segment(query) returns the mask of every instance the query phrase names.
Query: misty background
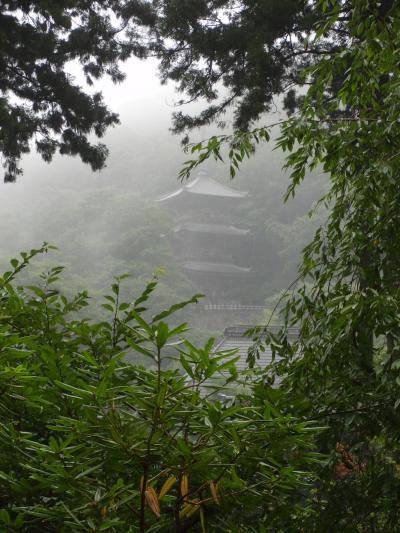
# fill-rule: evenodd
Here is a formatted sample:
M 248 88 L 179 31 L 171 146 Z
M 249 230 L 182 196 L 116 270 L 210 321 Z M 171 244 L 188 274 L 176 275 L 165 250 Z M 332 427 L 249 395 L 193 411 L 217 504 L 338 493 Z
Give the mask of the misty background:
M 0 184 L 0 268 L 6 271 L 9 260 L 19 252 L 40 246 L 43 240 L 59 247 L 47 256 L 35 259 L 33 266 L 21 278 L 29 282 L 50 265 L 64 265 L 63 290 L 71 294 L 87 288 L 95 303 L 107 292 L 114 276 L 127 272 L 131 274 L 129 291 L 133 298 L 155 272 L 159 278 L 159 287 L 152 304 L 155 310 L 172 304 L 197 292 L 183 270 L 173 245 L 173 236 L 177 213 L 156 202 L 158 197 L 179 187 L 178 173 L 187 156 L 182 149 L 181 138 L 169 132 L 174 104 L 181 96 L 176 94 L 173 86 L 161 86 L 158 78 L 156 61 L 132 59 L 125 65 L 126 81 L 116 86 L 106 79 L 95 85 L 94 90 L 101 90 L 108 106 L 120 115 L 120 125 L 108 131 L 103 140 L 110 150 L 107 168 L 95 174 L 77 158 L 57 156 L 50 165 L 33 153 L 23 159 L 24 174 L 18 178 L 16 184 Z M 226 185 L 249 192 L 249 196 L 237 214 L 243 227 L 249 228 L 256 247 L 252 261 L 258 274 L 255 295 L 244 285 L 238 289 L 246 292 L 246 301 L 258 305 L 261 310 L 244 313 L 218 312 L 218 319 L 207 320 L 208 313 L 201 304 L 185 313 L 185 318 L 197 328 L 199 335 L 220 334 L 225 326 L 241 323 L 263 323 L 279 295 L 294 279 L 302 250 L 324 218 L 323 211 L 310 219 L 307 212 L 326 190 L 325 178 L 319 173 L 308 176 L 293 199 L 284 205 L 283 196 L 289 182 L 283 170 L 284 156 L 270 144 L 258 147 L 254 157 L 245 162 L 234 180 L 230 181 L 228 165 L 206 162 L 201 169 L 208 176 Z M 222 132 L 214 126 L 191 133 L 191 141 L 197 141 Z M 272 123 L 284 117 L 277 111 L 263 118 L 262 124 Z M 200 103 L 185 107 L 184 112 L 201 108 Z M 72 65 L 71 70 L 79 82 L 79 71 Z

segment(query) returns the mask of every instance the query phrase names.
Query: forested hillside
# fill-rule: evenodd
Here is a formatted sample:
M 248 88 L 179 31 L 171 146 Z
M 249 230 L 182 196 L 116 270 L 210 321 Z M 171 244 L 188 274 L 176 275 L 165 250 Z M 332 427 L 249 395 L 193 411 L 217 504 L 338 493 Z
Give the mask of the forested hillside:
M 139 290 L 155 272 L 161 279 L 155 304 L 166 305 L 195 293 L 196 289 L 186 278 L 171 246 L 176 217 L 173 212 L 156 201 L 160 194 L 172 191 L 179 186 L 178 173 L 187 156 L 182 151 L 179 137 L 169 134 L 169 112 L 151 128 L 145 121 L 154 119 L 149 112 L 148 117 L 142 115 L 144 130 L 137 136 L 127 123 L 111 132 L 107 139 L 111 152 L 108 168 L 94 176 L 78 161 L 59 158 L 49 167 L 41 167 L 33 157 L 27 160 L 27 177 L 22 177 L 16 185 L 2 187 L 0 218 L 1 263 L 5 269 L 9 256 L 45 241 L 58 247 L 58 251 L 36 261 L 30 275 L 30 281 L 48 265 L 61 264 L 66 267 L 63 290 L 69 293 L 86 288 L 94 299 L 99 299 L 107 289 L 114 276 L 124 273 L 132 274 L 133 287 Z M 231 183 L 226 166 L 210 164 L 203 169 L 207 174 L 233 187 L 249 191 L 249 196 L 237 216 L 244 226 L 250 228 L 255 245 L 253 263 L 262 283 L 254 298 L 257 305 L 267 304 L 294 279 L 302 248 L 307 243 L 321 219 L 308 217 L 308 212 L 327 186 L 324 178 L 318 173 L 311 177 L 309 187 L 300 192 L 294 201 L 286 205 L 281 202 L 289 180 L 282 170 L 283 156 L 269 147 L 261 147 L 250 162 L 244 165 L 236 180 Z M 252 313 L 247 320 L 262 320 Z M 236 318 L 227 316 L 221 324 Z M 211 129 L 199 132 L 207 136 Z M 213 334 L 222 333 L 214 328 Z

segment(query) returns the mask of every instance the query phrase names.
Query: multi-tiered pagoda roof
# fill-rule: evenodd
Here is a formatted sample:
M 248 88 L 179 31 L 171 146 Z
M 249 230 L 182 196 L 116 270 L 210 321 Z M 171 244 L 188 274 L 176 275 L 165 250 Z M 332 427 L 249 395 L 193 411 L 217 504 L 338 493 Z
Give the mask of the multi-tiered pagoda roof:
M 177 190 L 162 196 L 158 201 L 173 209 L 177 216 L 175 231 L 175 251 L 189 279 L 214 303 L 222 303 L 232 300 L 236 302 L 243 281 L 254 273 L 251 265 L 252 239 L 249 229 L 236 225 L 240 203 L 248 197 L 248 192 L 238 190 L 223 184 L 201 173 L 193 180 L 180 186 Z

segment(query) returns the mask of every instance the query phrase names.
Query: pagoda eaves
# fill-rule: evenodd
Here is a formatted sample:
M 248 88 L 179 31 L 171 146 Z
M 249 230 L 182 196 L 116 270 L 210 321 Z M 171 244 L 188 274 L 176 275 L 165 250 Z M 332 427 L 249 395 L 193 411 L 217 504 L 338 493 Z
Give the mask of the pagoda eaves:
M 237 199 L 245 198 L 249 195 L 247 191 L 240 191 L 224 185 L 213 179 L 207 176 L 200 175 L 192 181 L 184 185 L 175 191 L 171 193 L 164 195 L 157 200 L 160 202 L 164 202 L 188 195 L 197 195 Z

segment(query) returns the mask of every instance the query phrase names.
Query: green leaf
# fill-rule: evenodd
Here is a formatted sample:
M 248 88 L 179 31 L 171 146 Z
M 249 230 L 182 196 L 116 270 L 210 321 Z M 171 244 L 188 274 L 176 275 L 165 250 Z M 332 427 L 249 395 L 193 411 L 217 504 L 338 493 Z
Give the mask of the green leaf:
M 132 349 L 141 354 L 152 359 L 155 359 L 155 354 L 148 349 L 135 342 L 131 339 L 130 338 L 126 338 L 127 343 Z
M 152 323 L 156 322 L 163 319 L 167 317 L 190 304 L 197 303 L 199 299 L 204 297 L 205 296 L 201 294 L 197 294 L 190 298 L 190 299 L 171 306 L 171 307 L 164 311 L 160 313 L 155 315 L 152 319 Z
M 167 324 L 163 322 L 159 322 L 155 330 L 156 343 L 158 348 L 160 349 L 164 346 L 168 339 L 170 335 L 169 334 L 169 329 Z
M 194 374 L 192 368 L 190 364 L 183 353 L 181 353 L 179 358 L 180 362 L 181 365 L 188 375 L 193 379 L 194 379 Z

